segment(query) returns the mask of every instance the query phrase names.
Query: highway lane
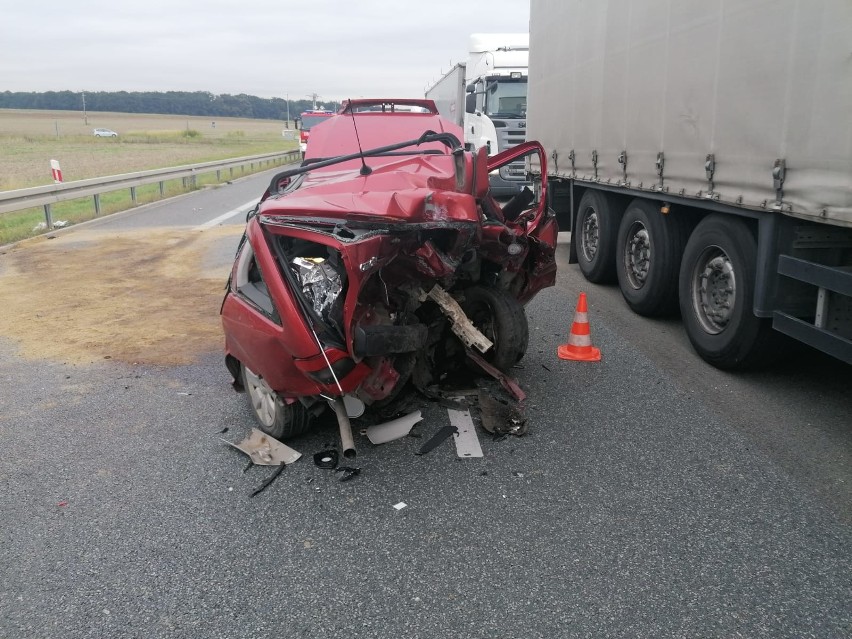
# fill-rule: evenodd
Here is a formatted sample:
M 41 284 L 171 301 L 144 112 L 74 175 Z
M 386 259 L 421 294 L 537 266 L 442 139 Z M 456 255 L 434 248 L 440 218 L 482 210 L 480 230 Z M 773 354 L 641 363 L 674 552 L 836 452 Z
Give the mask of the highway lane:
M 22 358 L 12 335 L 0 339 L 0 510 L 4 541 L 0 548 L 0 635 L 11 637 L 183 637 L 347 634 L 351 637 L 747 636 L 752 637 L 837 637 L 850 634 L 852 590 L 850 499 L 852 435 L 848 367 L 812 353 L 798 354 L 788 367 L 740 376 L 716 371 L 694 356 L 677 320 L 651 321 L 630 314 L 615 288 L 589 285 L 565 261 L 568 247 L 561 247 L 558 283 L 530 303 L 531 346 L 516 375 L 528 394 L 529 436 L 497 442 L 481 435 L 484 459 L 458 460 L 450 442 L 423 457 L 413 455 L 424 439 L 409 438 L 374 448 L 358 436 L 360 476 L 347 484 L 312 465 L 309 457 L 336 439 L 331 422 L 291 443 L 307 457 L 287 469 L 265 493 L 248 498 L 269 472 L 257 467 L 243 474 L 244 458 L 219 439 L 239 440 L 253 424 L 243 397 L 231 391 L 220 353 L 213 348 L 188 365 L 143 365 L 104 359 L 87 363 Z M 141 225 L 199 227 L 248 201 L 262 189 L 260 177 L 96 223 L 119 235 Z M 566 340 L 578 291 L 588 292 L 593 343 L 604 352 L 600 364 L 561 362 L 554 350 Z M 423 401 L 424 421 L 414 429 L 425 438 L 448 422 L 445 408 Z M 208 265 L 225 271 L 233 250 L 233 236 L 211 243 Z M 223 223 L 242 224 L 238 213 Z

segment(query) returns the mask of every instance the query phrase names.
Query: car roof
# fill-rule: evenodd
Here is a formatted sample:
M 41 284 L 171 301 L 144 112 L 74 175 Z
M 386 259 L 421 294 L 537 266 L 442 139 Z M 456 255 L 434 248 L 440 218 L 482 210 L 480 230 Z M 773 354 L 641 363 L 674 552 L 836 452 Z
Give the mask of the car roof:
M 307 161 L 354 153 L 406 140 L 419 138 L 425 131 L 453 133 L 459 140 L 463 138 L 463 129 L 439 115 L 433 101 L 422 99 L 391 99 L 371 100 L 361 99 L 345 103 L 338 115 L 312 127 L 310 140 L 305 157 Z M 422 145 L 416 150 L 435 150 L 447 155 L 448 149 L 443 144 L 436 142 Z M 348 163 L 329 168 L 333 170 L 360 164 L 358 159 Z M 388 160 L 385 158 L 373 158 L 371 165 Z M 399 108 L 418 108 L 426 111 L 399 110 Z M 348 109 L 349 104 L 354 108 Z

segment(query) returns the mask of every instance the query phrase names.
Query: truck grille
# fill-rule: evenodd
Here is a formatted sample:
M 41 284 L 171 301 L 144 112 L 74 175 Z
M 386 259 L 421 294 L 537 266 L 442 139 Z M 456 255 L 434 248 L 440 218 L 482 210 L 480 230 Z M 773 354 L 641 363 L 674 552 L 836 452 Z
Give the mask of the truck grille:
M 496 127 L 498 146 L 498 150 L 501 151 L 511 148 L 525 141 L 526 133 L 526 122 L 522 120 L 509 120 L 501 120 L 502 126 Z M 523 181 L 526 173 L 525 162 L 522 160 L 513 162 L 508 165 L 501 168 L 499 172 L 501 177 L 506 180 Z

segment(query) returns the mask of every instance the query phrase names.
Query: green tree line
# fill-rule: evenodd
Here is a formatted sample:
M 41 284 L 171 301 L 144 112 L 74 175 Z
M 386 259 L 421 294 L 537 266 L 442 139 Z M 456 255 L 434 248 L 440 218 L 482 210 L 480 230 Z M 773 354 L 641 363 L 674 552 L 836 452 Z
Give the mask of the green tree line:
M 244 94 L 233 95 L 227 94 L 217 95 L 207 92 L 168 91 L 164 92 L 85 92 L 59 91 L 37 92 L 15 92 L 5 91 L 0 93 L 0 108 L 18 109 L 65 110 L 111 112 L 186 115 L 220 117 L 238 117 L 258 119 L 285 120 L 288 113 L 288 101 L 280 98 L 265 98 Z M 310 100 L 289 100 L 289 114 L 291 119 L 314 106 Z M 322 105 L 327 109 L 337 110 L 340 102 L 327 102 Z

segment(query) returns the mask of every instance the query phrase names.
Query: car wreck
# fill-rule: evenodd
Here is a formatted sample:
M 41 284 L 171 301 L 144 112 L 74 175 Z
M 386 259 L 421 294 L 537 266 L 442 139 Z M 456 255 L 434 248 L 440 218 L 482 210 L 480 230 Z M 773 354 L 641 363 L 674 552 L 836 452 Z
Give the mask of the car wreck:
M 524 306 L 540 290 L 555 283 L 557 224 L 546 205 L 546 178 L 535 193 L 528 189 L 502 205 L 490 196 L 488 174 L 506 164 L 527 158 L 539 164 L 546 177 L 544 150 L 537 142 L 527 142 L 489 158 L 485 149 L 469 150 L 461 145 L 462 129 L 439 116 L 432 100 L 352 100 L 344 103 L 338 115 L 315 127 L 303 165 L 276 174 L 255 210 L 250 211 L 221 307 L 227 366 L 238 388 L 244 388 L 262 431 L 281 440 L 301 434 L 323 411 L 333 410 L 339 424 L 343 455 L 350 458 L 356 454 L 349 420 L 368 410 L 390 406 L 409 382 L 422 391 L 434 387 L 451 371 L 507 370 L 524 357 L 529 335 Z

